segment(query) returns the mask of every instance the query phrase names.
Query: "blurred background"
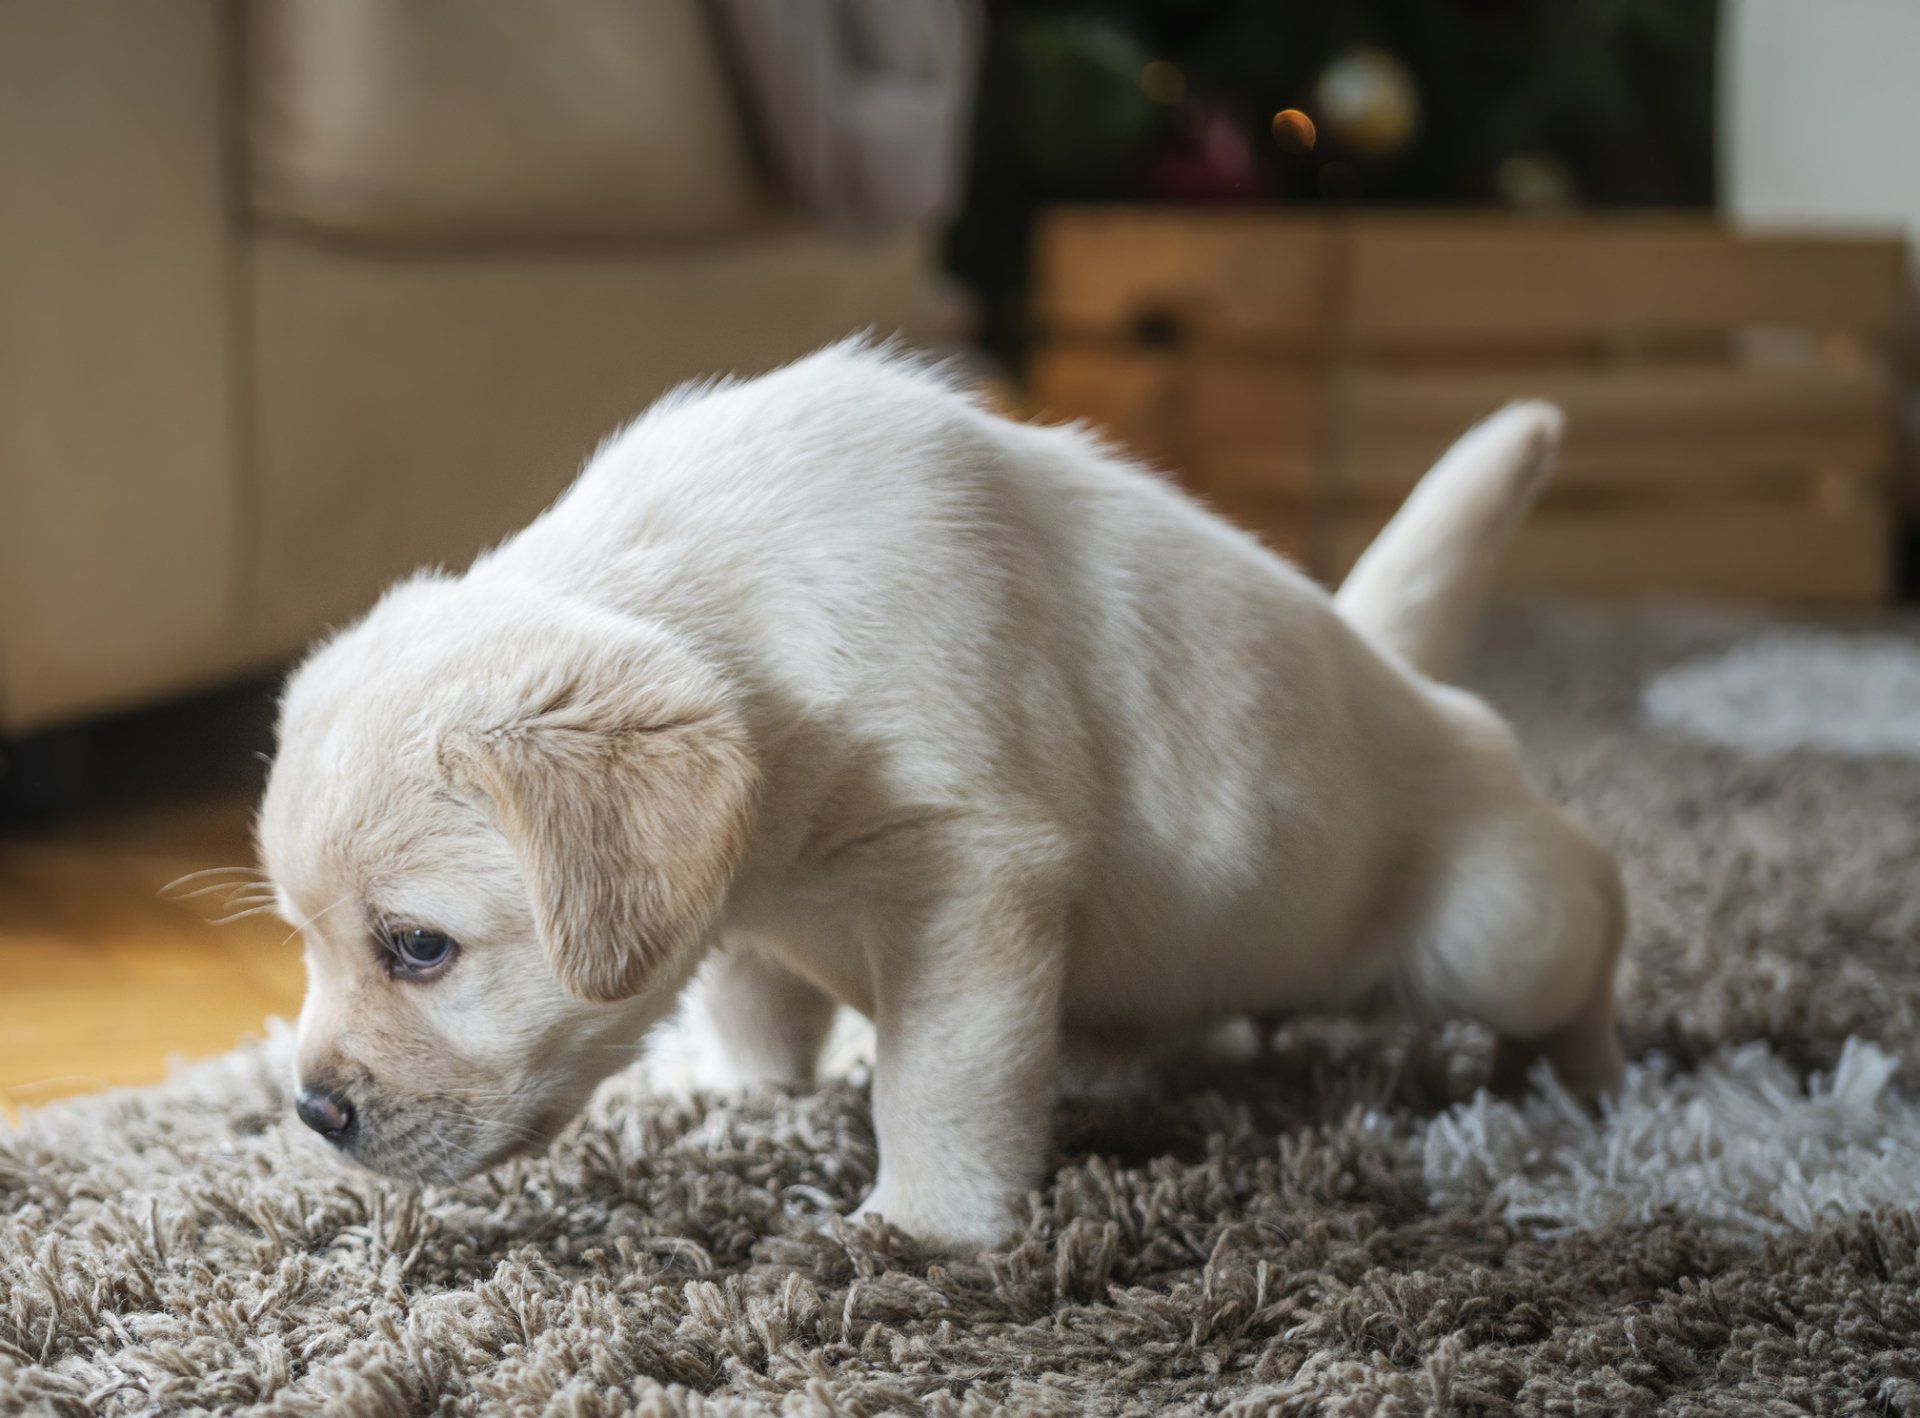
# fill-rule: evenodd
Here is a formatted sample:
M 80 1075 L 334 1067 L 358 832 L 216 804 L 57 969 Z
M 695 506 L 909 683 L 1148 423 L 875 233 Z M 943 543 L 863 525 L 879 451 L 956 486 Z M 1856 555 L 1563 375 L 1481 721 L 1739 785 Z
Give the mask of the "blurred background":
M 459 564 L 549 502 L 602 437 L 683 378 L 764 368 L 864 328 L 955 359 L 1010 414 L 1094 421 L 1330 581 L 1454 432 L 1514 394 L 1557 397 L 1572 417 L 1564 474 L 1513 555 L 1512 586 L 1529 592 L 1869 607 L 1911 594 L 1916 496 L 1910 241 L 1920 220 L 1920 6 L 1901 0 L 1815 6 L 1763 0 L 1153 0 L 1100 5 L 999 0 L 0 0 L 0 986 L 0 1109 L 161 1074 L 170 1054 L 214 1051 L 299 1000 L 298 952 L 267 918 L 210 926 L 242 884 L 276 678 L 305 645 L 364 610 L 386 582 L 423 563 Z

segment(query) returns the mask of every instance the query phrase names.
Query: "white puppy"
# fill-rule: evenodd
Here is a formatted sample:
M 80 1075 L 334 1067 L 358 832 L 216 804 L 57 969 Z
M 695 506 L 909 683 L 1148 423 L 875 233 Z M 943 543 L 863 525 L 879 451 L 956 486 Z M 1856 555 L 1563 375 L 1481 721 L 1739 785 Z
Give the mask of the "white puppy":
M 808 1080 L 835 1000 L 875 1021 L 879 1181 L 863 1207 L 938 1245 L 1002 1239 L 1046 1162 L 1056 1060 L 1064 1038 L 1130 1045 L 1237 1014 L 1335 1006 L 1384 985 L 1498 1030 L 1512 1064 L 1542 1053 L 1578 1088 L 1604 1088 L 1619 1069 L 1610 1004 L 1622 900 L 1611 860 L 1528 785 L 1511 734 L 1483 703 L 1424 677 L 1444 663 L 1552 452 L 1559 416 L 1545 405 L 1513 406 L 1469 433 L 1422 485 L 1336 597 L 1084 431 L 1010 424 L 914 363 L 853 342 L 758 379 L 676 392 L 607 444 L 552 510 L 459 576 L 420 575 L 313 656 L 288 687 L 259 841 L 284 912 L 303 928 L 309 983 L 296 1061 L 302 1118 L 364 1165 L 421 1179 L 460 1177 L 556 1132 L 704 967 L 703 995 L 736 1076 Z

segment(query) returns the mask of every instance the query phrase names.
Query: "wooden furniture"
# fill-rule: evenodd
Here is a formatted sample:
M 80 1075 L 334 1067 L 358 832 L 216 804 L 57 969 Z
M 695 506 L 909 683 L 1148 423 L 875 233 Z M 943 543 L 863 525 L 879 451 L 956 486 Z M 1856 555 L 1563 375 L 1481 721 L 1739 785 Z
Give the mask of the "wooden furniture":
M 1581 594 L 1671 593 L 1863 603 L 1886 597 L 1892 580 L 1893 391 L 1906 308 L 1899 241 L 1736 234 L 1703 219 L 1660 215 L 1536 220 L 1469 215 L 1294 216 L 1277 212 L 1104 207 L 1055 209 L 1041 227 L 1036 291 L 1044 338 L 1033 365 L 1033 400 L 1041 417 L 1083 417 L 1154 461 L 1324 580 L 1335 582 L 1452 435 L 1512 397 L 1545 396 L 1566 408 L 1570 428 L 1559 478 L 1510 555 L 1509 583 Z

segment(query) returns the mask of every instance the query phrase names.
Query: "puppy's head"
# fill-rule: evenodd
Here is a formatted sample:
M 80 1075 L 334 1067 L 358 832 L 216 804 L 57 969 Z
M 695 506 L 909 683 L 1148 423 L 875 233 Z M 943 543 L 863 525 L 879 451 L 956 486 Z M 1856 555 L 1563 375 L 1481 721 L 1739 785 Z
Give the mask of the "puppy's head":
M 354 1160 L 381 1171 L 428 1181 L 458 1178 L 553 1136 L 601 1079 L 631 1059 L 639 1036 L 671 1007 L 740 860 L 751 824 L 758 780 L 742 726 L 714 673 L 673 638 L 625 617 L 523 585 L 424 578 L 395 590 L 364 621 L 321 650 L 293 677 L 283 701 L 279 743 L 258 825 L 262 857 L 284 911 L 303 937 L 309 989 L 297 1031 L 296 1080 L 301 1118 Z

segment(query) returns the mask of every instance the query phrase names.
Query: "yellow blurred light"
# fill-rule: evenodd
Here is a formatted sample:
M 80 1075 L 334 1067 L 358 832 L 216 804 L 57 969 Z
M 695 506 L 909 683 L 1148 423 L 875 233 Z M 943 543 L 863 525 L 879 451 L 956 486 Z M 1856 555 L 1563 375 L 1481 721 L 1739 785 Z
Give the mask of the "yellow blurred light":
M 1320 122 L 1339 146 L 1361 158 L 1378 161 L 1398 155 L 1413 139 L 1421 117 L 1420 95 L 1410 70 L 1397 56 L 1379 49 L 1364 47 L 1345 52 L 1329 64 L 1315 84 L 1313 99 Z
M 1180 103 L 1186 94 L 1186 81 L 1180 69 L 1168 60 L 1154 59 L 1144 66 L 1140 79 L 1142 87 L 1148 98 L 1158 104 L 1170 106 Z
M 1317 131 L 1312 119 L 1304 112 L 1295 108 L 1288 108 L 1275 113 L 1272 122 L 1272 129 L 1275 142 L 1284 150 L 1295 153 L 1305 153 L 1313 150 L 1317 140 Z

